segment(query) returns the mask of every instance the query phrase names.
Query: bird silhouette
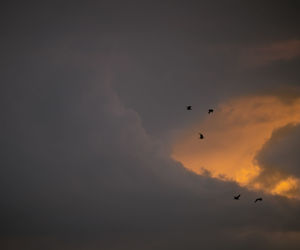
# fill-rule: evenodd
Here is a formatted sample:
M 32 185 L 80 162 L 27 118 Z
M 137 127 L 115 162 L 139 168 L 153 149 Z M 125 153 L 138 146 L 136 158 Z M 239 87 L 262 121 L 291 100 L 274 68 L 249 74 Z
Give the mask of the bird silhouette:
M 235 201 L 236 200 L 240 200 L 239 199 L 241 195 L 240 194 L 236 196 L 234 196 Z
M 192 106 L 186 106 L 187 111 L 188 110 L 192 110 Z
M 260 201 L 264 200 L 260 197 L 261 198 L 258 198 L 253 202 L 257 203 L 255 202 Z
M 204 135 L 201 133 L 199 133 L 199 139 L 204 139 Z
M 209 109 L 208 111 L 208 115 L 209 114 L 214 112 L 214 109 Z

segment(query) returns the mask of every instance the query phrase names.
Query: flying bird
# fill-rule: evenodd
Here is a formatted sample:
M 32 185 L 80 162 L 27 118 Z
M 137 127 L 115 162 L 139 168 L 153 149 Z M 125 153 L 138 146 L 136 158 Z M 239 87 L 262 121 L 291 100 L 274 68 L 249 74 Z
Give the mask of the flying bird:
M 264 199 L 260 198 L 257 198 L 254 202 L 256 203 L 258 201 L 262 201 Z
M 192 106 L 186 106 L 187 111 L 188 110 L 192 110 Z
M 234 196 L 235 201 L 236 200 L 240 200 L 239 199 L 241 195 L 240 194 L 236 196 Z
M 209 114 L 214 112 L 214 109 L 209 109 L 208 111 L 208 115 Z
M 201 133 L 199 133 L 199 139 L 204 139 L 204 135 Z

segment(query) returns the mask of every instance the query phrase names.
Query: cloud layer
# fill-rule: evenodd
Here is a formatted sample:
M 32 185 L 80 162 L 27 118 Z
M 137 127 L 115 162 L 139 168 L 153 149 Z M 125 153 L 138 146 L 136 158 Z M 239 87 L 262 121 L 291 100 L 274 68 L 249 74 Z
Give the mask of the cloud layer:
M 120 249 L 124 247 L 132 249 L 149 248 L 165 249 L 167 247 L 196 249 L 200 246 L 211 249 L 218 249 L 236 242 L 236 249 L 252 245 L 260 249 L 274 249 L 273 238 L 281 232 L 295 241 L 288 244 L 291 248 L 299 243 L 294 237 L 294 231 L 299 230 L 297 220 L 298 202 L 286 200 L 279 197 L 265 196 L 266 201 L 263 206 L 257 206 L 252 202 L 258 194 L 249 192 L 233 183 L 220 181 L 209 176 L 197 176 L 169 158 L 163 147 L 146 133 L 136 112 L 124 107 L 110 85 L 106 77 L 90 82 L 81 82 L 75 74 L 72 78 L 72 89 L 62 81 L 58 85 L 46 84 L 38 95 L 30 89 L 24 91 L 21 98 L 11 89 L 7 89 L 10 98 L 7 102 L 10 112 L 6 114 L 6 126 L 2 127 L 1 157 L 3 161 L 1 172 L 1 194 L 2 198 L 1 215 L 2 245 L 11 249 L 41 247 L 46 246 L 50 249 L 92 249 L 104 246 L 108 249 Z M 237 203 L 231 197 L 237 193 L 242 193 L 243 199 Z M 53 97 L 53 93 L 65 93 L 60 95 Z M 216 243 L 215 237 L 220 238 Z M 279 216 L 280 220 L 273 219 Z M 107 71 L 105 77 L 111 72 Z
M 239 129 L 237 135 L 232 132 L 232 142 L 243 142 L 250 112 L 255 117 L 249 141 L 253 147 L 258 146 L 252 137 L 256 136 L 262 149 L 258 157 L 262 171 L 256 183 L 260 182 L 264 172 L 274 172 L 272 163 L 276 161 L 272 152 L 278 152 L 285 140 L 296 146 L 292 139 L 297 129 L 292 128 L 274 145 L 278 134 L 274 130 L 298 119 L 298 91 L 278 100 L 270 94 L 288 83 L 294 91 L 299 83 L 299 61 L 297 57 L 248 68 L 241 64 L 240 56 L 250 48 L 259 48 L 288 41 L 299 40 L 299 12 L 293 3 L 256 2 L 242 3 L 235 1 L 220 2 L 178 1 L 104 1 L 92 2 L 44 1 L 40 3 L 4 3 L 1 8 L 2 45 L 0 49 L 3 60 L 0 69 L 0 109 L 1 113 L 0 134 L 0 196 L 0 249 L 9 249 L 186 249 L 299 249 L 299 201 L 272 194 L 263 194 L 263 203 L 253 203 L 255 198 L 262 195 L 261 191 L 250 191 L 225 178 L 215 178 L 213 171 L 198 175 L 170 157 L 170 145 L 177 132 L 199 122 L 207 113 L 207 108 L 232 100 L 224 114 L 217 110 L 207 123 L 206 149 L 213 153 L 210 143 L 222 138 L 227 143 L 223 129 Z M 234 172 L 242 158 L 223 157 L 220 149 L 218 159 L 239 161 L 225 173 Z M 257 134 L 258 123 L 266 127 L 269 143 Z M 259 96 L 267 92 L 271 98 L 254 99 L 235 98 L 246 95 Z M 289 162 L 289 175 L 296 175 L 296 159 Z M 185 105 L 193 105 L 193 113 L 186 113 Z M 240 202 L 233 200 L 233 195 L 242 193 Z M 284 172 L 283 161 L 276 171 Z M 239 100 L 243 104 L 245 113 L 240 111 Z M 236 106 L 238 110 L 227 109 L 230 105 Z M 247 149 L 245 142 L 240 149 Z M 286 154 L 295 152 L 290 148 Z M 189 153 L 197 148 L 188 148 Z M 208 133 L 210 126 L 214 133 Z

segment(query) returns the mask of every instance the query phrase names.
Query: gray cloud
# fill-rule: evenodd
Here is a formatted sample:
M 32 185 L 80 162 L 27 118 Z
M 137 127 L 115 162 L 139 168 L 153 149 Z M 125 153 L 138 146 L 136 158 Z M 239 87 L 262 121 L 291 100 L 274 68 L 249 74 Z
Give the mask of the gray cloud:
M 83 81 L 78 75 L 85 73 L 74 70 L 73 66 L 63 65 L 64 71 L 49 72 L 45 71 L 41 79 L 33 82 L 33 89 L 50 77 L 54 80 L 46 84 L 36 93 L 30 88 L 23 89 L 21 96 L 17 94 L 16 89 L 7 88 L 5 122 L 2 128 L 1 155 L 2 162 L 1 175 L 1 218 L 3 222 L 1 226 L 2 235 L 16 238 L 12 245 L 25 244 L 31 250 L 32 242 L 37 240 L 39 246 L 48 245 L 49 249 L 68 247 L 71 249 L 80 246 L 94 248 L 104 244 L 108 249 L 135 248 L 154 246 L 161 250 L 169 246 L 179 249 L 185 246 L 195 250 L 200 244 L 206 248 L 219 249 L 224 245 L 236 240 L 235 232 L 223 238 L 223 230 L 260 230 L 273 231 L 300 230 L 296 222 L 298 203 L 269 196 L 264 207 L 253 207 L 252 201 L 257 194 L 244 190 L 233 183 L 227 183 L 212 179 L 208 176 L 197 176 L 187 171 L 179 164 L 169 159 L 162 145 L 151 138 L 143 128 L 138 114 L 132 110 L 125 108 L 107 80 L 111 71 L 105 71 L 102 76 L 95 73 L 93 82 Z M 232 195 L 239 192 L 244 194 L 240 203 L 233 203 Z M 239 237 L 241 247 L 247 245 L 249 235 Z M 274 221 L 273 218 L 287 212 L 290 216 Z M 255 242 L 253 245 L 266 249 L 268 245 Z M 220 236 L 220 242 L 212 242 L 216 234 Z M 9 240 L 3 238 L 2 245 L 9 244 Z M 21 240 L 15 235 L 25 235 Z M 112 238 L 119 237 L 117 242 Z M 23 82 L 19 81 L 19 89 Z
M 255 181 L 258 182 L 267 187 L 274 188 L 276 182 L 284 181 L 291 177 L 294 178 L 300 178 L 300 172 L 299 165 L 300 161 L 298 153 L 299 146 L 300 126 L 295 124 L 291 124 L 277 130 L 273 132 L 272 137 L 270 138 L 259 152 L 256 157 L 257 164 L 262 168 L 262 171 Z M 299 195 L 299 186 L 295 184 L 295 187 L 289 193 Z
M 279 233 L 285 234 L 282 247 L 296 247 L 300 243 L 292 234 L 299 231 L 299 201 L 265 195 L 264 206 L 254 206 L 253 199 L 259 194 L 245 190 L 233 183 L 219 181 L 206 176 L 196 176 L 168 157 L 168 146 L 163 135 L 192 121 L 183 108 L 188 104 L 194 105 L 199 114 L 218 101 L 240 91 L 243 87 L 237 83 L 246 75 L 233 76 L 236 71 L 231 69 L 236 63 L 235 56 L 230 56 L 232 51 L 214 50 L 221 44 L 247 42 L 254 34 L 266 34 L 259 39 L 272 39 L 276 36 L 288 39 L 295 31 L 296 25 L 287 25 L 289 29 L 276 29 L 276 35 L 271 32 L 265 33 L 274 21 L 278 22 L 276 13 L 281 10 L 293 19 L 298 19 L 290 5 L 276 6 L 267 23 L 258 28 L 265 13 L 259 14 L 255 23 L 245 17 L 245 26 L 236 25 L 242 13 L 247 12 L 249 18 L 256 9 L 255 4 L 243 5 L 233 2 L 227 6 L 213 4 L 187 5 L 179 3 L 140 5 L 136 3 L 119 5 L 100 3 L 96 6 L 52 3 L 44 6 L 5 6 L 3 16 L 7 24 L 4 28 L 4 44 L 1 51 L 5 59 L 1 69 L 1 153 L 0 185 L 1 203 L 0 245 L 8 249 L 93 249 L 97 248 L 116 249 L 200 249 L 222 249 L 226 248 L 239 249 L 276 249 L 272 240 Z M 232 19 L 232 8 L 236 3 L 241 9 L 240 15 Z M 231 199 L 234 193 L 242 193 L 243 199 L 237 203 Z
M 299 141 L 300 133 L 300 125 L 289 124 L 291 125 L 286 126 L 275 131 L 272 135 L 271 139 L 265 144 L 263 148 L 257 156 L 257 160 L 260 164 L 266 168 L 271 169 L 295 176 L 300 178 L 300 166 L 299 168 L 300 160 L 298 154 L 300 145 Z

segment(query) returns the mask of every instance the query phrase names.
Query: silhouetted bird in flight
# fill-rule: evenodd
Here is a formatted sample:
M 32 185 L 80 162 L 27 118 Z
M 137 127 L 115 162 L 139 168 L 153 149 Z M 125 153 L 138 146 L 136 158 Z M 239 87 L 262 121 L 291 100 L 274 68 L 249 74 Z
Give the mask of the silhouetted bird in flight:
M 254 202 L 256 203 L 258 201 L 262 201 L 264 199 L 260 198 L 257 198 Z
M 208 114 L 213 113 L 215 111 L 213 109 L 209 109 L 208 112 Z
M 236 196 L 234 196 L 235 201 L 236 200 L 240 200 L 239 199 L 241 195 L 240 194 Z
M 204 135 L 201 133 L 199 133 L 199 139 L 204 139 Z
M 188 110 L 192 110 L 192 106 L 186 106 L 187 111 Z

